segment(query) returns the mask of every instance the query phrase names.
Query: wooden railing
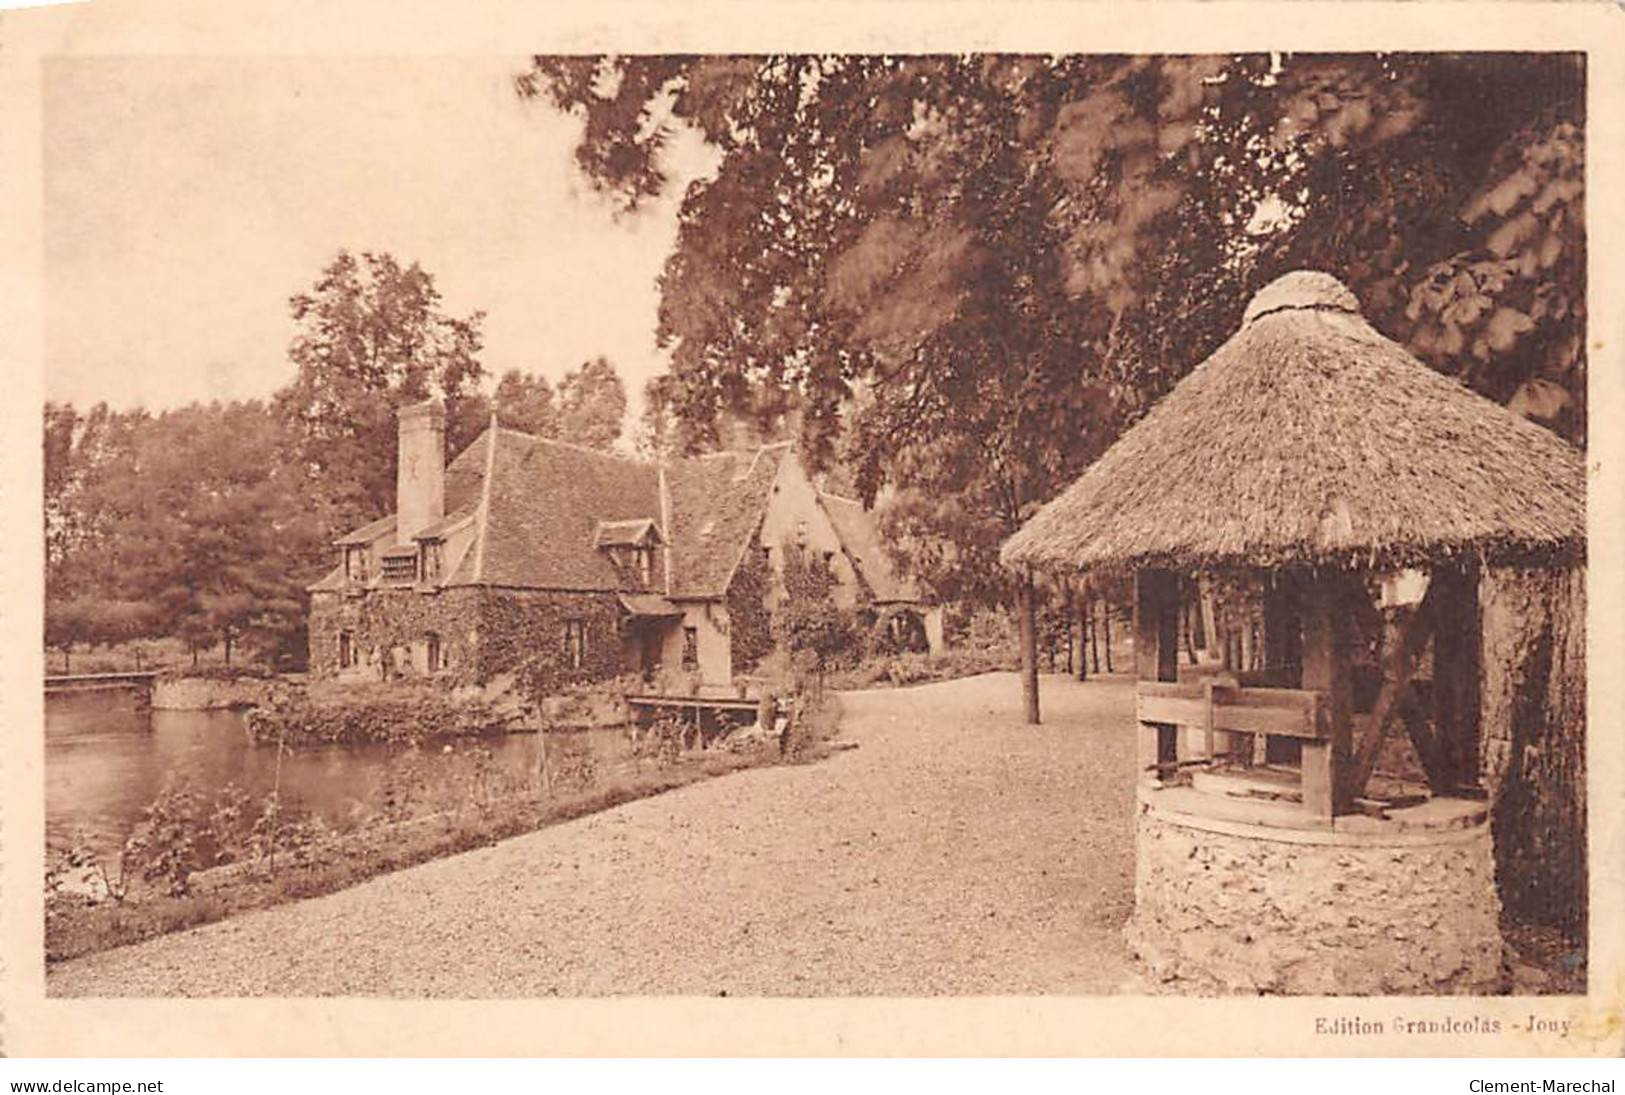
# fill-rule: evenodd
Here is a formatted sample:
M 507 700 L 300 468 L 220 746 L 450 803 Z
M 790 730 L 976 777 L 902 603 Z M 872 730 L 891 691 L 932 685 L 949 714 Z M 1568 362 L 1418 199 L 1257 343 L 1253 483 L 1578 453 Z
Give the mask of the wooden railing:
M 1243 687 L 1210 680 L 1194 683 L 1139 681 L 1136 696 L 1137 718 L 1153 742 L 1159 738 L 1157 731 L 1172 727 L 1189 727 L 1201 733 L 1206 743 L 1198 763 L 1211 764 L 1238 746 L 1233 735 L 1261 735 L 1299 740 L 1302 754 L 1301 787 L 1304 809 L 1317 816 L 1332 817 L 1337 773 L 1329 708 L 1320 692 L 1295 689 Z M 1164 753 L 1147 758 L 1146 767 L 1165 777 L 1180 767 L 1179 760 L 1169 761 Z
M 157 671 L 125 671 L 100 673 L 47 675 L 43 678 L 46 693 L 95 690 L 115 688 L 151 688 L 158 675 Z

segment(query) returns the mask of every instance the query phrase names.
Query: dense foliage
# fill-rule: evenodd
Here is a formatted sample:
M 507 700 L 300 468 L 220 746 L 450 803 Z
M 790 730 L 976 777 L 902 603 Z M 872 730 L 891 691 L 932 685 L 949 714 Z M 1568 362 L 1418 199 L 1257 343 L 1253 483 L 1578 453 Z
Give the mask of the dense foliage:
M 352 687 L 349 695 L 313 699 L 302 692 L 277 697 L 274 701 L 252 709 L 247 716 L 247 730 L 254 742 L 291 745 L 413 742 L 481 734 L 505 729 L 505 718 L 482 701 L 459 698 L 430 687 L 408 688 L 399 685 L 385 690 Z
M 1585 432 L 1583 162 L 1583 60 L 1555 53 L 1193 56 L 708 56 L 536 57 L 517 88 L 584 119 L 577 161 L 594 184 L 634 208 L 669 185 L 662 151 L 679 125 L 696 130 L 720 155 L 716 175 L 687 185 L 678 237 L 663 274 L 659 338 L 672 348 L 672 377 L 659 390 L 662 431 L 689 446 L 713 442 L 727 410 L 778 420 L 792 407 L 814 462 L 844 458 L 867 500 L 890 488 L 886 522 L 903 566 L 943 597 L 1021 604 L 1031 667 L 1036 599 L 1031 578 L 998 568 L 997 545 L 1233 330 L 1248 294 L 1288 268 L 1332 270 L 1358 294 L 1374 323 L 1435 366 L 1583 442 Z
M 837 581 L 829 563 L 794 543 L 783 544 L 783 566 L 780 574 L 784 596 L 773 612 L 772 629 L 776 643 L 790 655 L 792 667 L 821 675 L 831 668 L 861 656 L 865 648 L 865 633 L 857 612 L 838 606 L 833 595 Z
M 619 438 L 626 402 L 623 384 L 608 360 L 598 357 L 563 377 L 557 396 L 545 378 L 509 370 L 486 395 L 479 356 L 481 315 L 446 315 L 432 276 L 387 254 L 340 252 L 311 286 L 288 302 L 295 329 L 289 351 L 296 378 L 269 401 L 193 404 L 161 413 L 48 403 L 44 412 L 44 514 L 47 594 L 45 641 L 72 670 L 72 648 L 163 636 L 182 639 L 194 653 L 221 643 L 228 664 L 244 641 L 268 660 L 294 665 L 303 660 L 307 585 L 336 563 L 331 540 L 394 509 L 397 407 L 437 395 L 446 401 L 448 457 L 473 440 L 495 414 L 506 427 L 606 448 Z

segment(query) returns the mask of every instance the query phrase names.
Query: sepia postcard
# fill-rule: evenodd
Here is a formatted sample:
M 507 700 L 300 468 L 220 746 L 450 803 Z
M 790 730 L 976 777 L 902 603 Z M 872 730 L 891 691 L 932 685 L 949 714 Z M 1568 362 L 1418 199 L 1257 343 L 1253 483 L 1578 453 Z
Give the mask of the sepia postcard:
M 1616 1056 L 1625 1051 L 1625 735 L 1620 734 L 1622 379 L 1625 10 L 1609 3 L 610 3 L 572 8 L 96 1 L 0 15 L 6 373 L 5 716 L 0 1045 L 9 1056 L 984 1055 Z

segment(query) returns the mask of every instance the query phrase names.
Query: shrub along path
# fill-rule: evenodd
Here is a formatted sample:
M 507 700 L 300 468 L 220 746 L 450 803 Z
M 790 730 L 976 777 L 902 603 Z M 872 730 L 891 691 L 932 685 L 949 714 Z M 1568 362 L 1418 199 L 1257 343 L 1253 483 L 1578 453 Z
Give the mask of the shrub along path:
M 1079 683 L 1044 677 L 1045 726 L 1021 725 L 1019 683 L 1012 673 L 846 695 L 842 737 L 861 746 L 814 765 L 747 770 L 368 881 L 349 889 L 61 964 L 47 974 L 51 995 L 379 995 L 464 997 L 627 994 L 768 995 L 1094 994 L 1134 988 L 1120 929 L 1132 905 L 1130 684 L 1125 677 Z

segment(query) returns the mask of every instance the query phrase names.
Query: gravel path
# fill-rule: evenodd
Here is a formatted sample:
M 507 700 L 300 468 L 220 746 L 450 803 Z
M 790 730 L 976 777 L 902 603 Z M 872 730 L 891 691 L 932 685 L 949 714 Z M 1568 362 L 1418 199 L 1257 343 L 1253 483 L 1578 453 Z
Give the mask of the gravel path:
M 1132 905 L 1130 682 L 1125 678 L 1079 683 L 1044 677 L 1045 726 L 1030 728 L 1019 722 L 1019 684 L 1011 673 L 905 689 L 847 694 L 843 737 L 861 746 L 812 765 L 748 770 L 368 881 L 342 892 L 268 909 L 54 967 L 47 978 L 51 996 L 351 995 L 461 997 L 640 994 L 775 995 L 1095 994 L 1130 989 L 1133 979 L 1119 931 Z

